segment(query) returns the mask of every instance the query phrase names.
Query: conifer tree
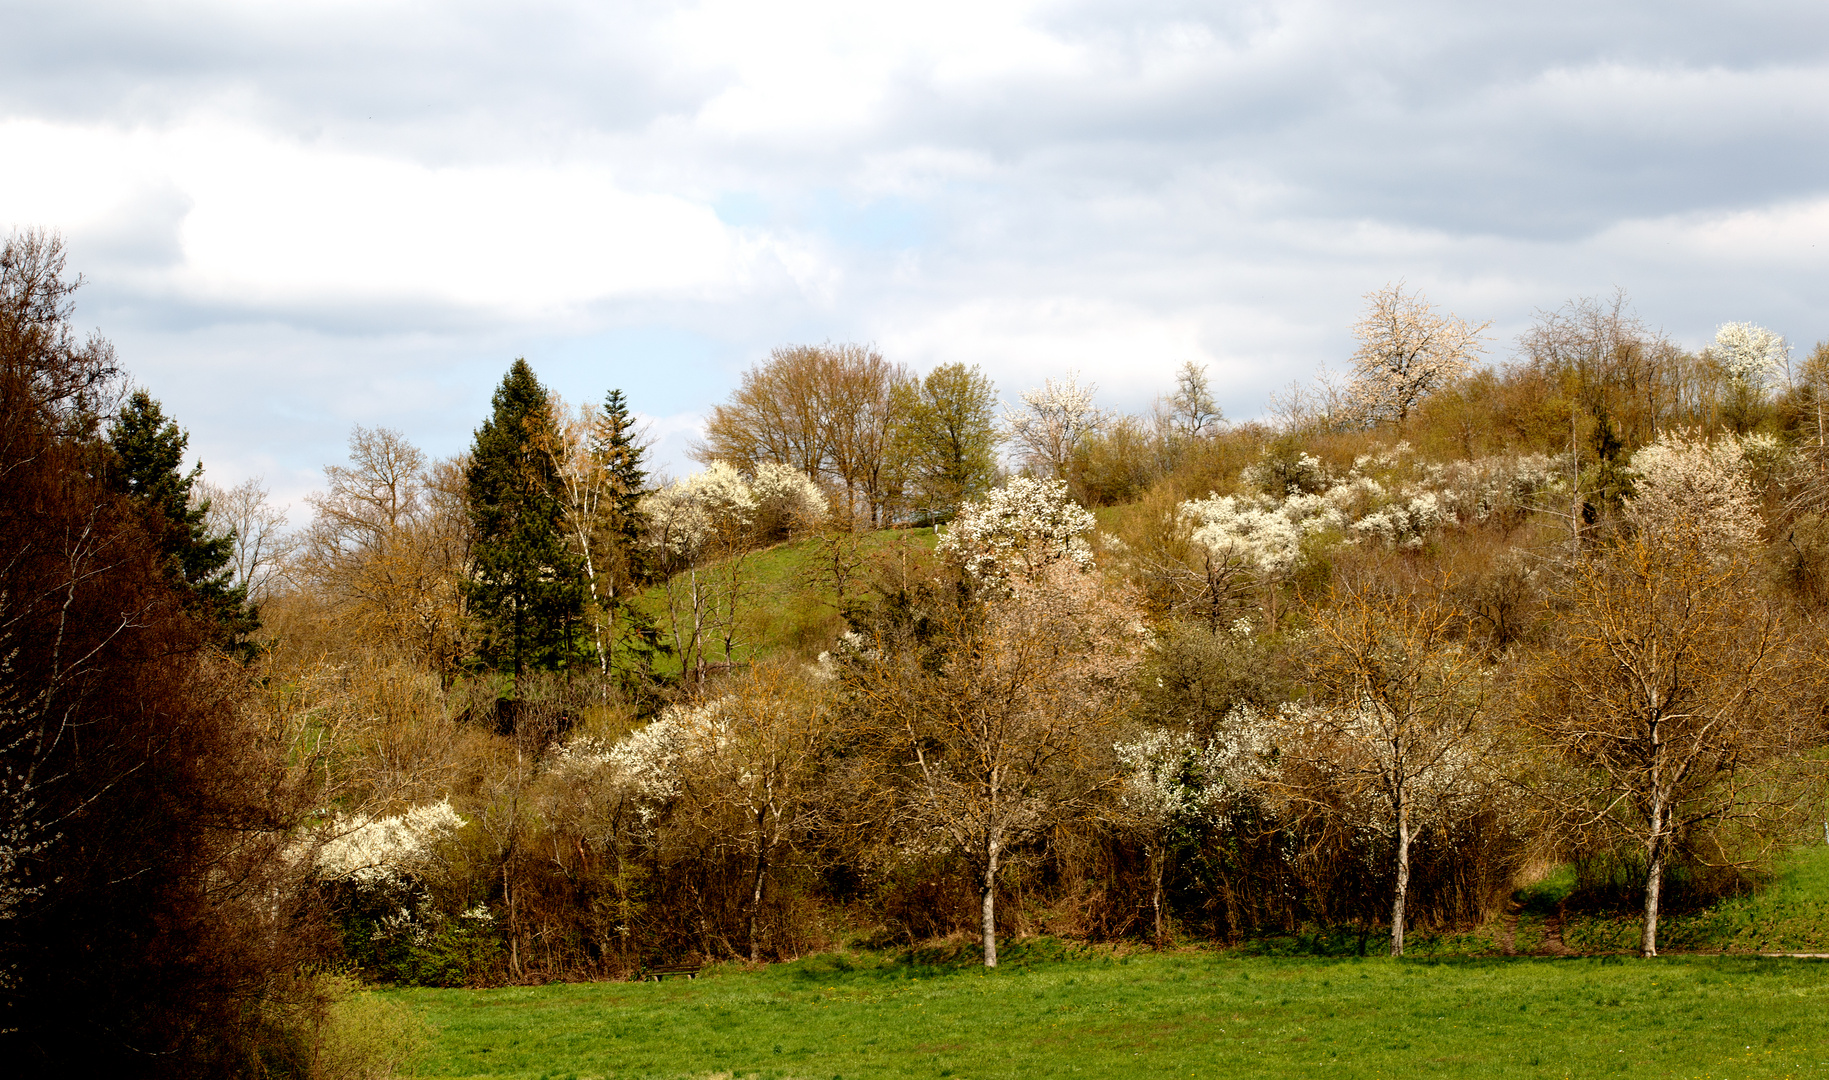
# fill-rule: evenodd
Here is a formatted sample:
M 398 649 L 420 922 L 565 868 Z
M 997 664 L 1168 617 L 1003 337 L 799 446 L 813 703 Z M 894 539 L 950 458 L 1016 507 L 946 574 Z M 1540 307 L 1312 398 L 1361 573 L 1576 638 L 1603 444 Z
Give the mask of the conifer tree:
M 626 676 L 637 676 L 650 665 L 654 655 L 662 649 L 660 630 L 650 615 L 628 603 L 630 597 L 647 579 L 651 569 L 643 536 L 645 521 L 639 505 L 648 483 L 644 463 L 645 451 L 621 390 L 608 391 L 589 449 L 604 473 L 606 493 L 594 539 L 602 549 L 595 563 L 599 572 L 592 586 L 611 634 L 611 651 L 620 651 L 632 660 L 637 671 L 625 671 Z
M 494 395 L 492 417 L 477 431 L 466 476 L 468 509 L 474 536 L 474 575 L 468 587 L 470 607 L 485 626 L 480 657 L 488 664 L 512 669 L 517 687 L 527 670 L 561 670 L 575 667 L 590 649 L 581 633 L 585 584 L 576 556 L 565 545 L 563 487 L 552 449 L 558 438 L 548 394 L 524 359 L 516 359 Z
M 181 470 L 189 436 L 164 415 L 160 404 L 142 389 L 133 393 L 109 427 L 108 442 L 112 451 L 111 476 L 115 487 L 130 497 L 141 511 L 143 523 L 163 554 L 171 581 L 185 594 L 189 610 L 207 626 L 209 635 L 221 646 L 243 641 L 260 626 L 257 611 L 248 603 L 246 586 L 234 584 L 231 565 L 235 535 L 211 536 L 206 523 L 209 501 L 191 498 L 202 469 L 200 462 L 187 473 Z

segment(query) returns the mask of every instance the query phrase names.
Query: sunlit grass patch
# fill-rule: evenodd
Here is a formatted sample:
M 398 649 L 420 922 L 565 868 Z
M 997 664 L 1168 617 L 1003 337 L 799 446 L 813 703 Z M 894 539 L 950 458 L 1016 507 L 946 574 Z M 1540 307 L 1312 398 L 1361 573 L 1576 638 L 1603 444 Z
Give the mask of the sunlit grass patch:
M 397 996 L 423 1011 L 441 1033 L 424 1075 L 463 1077 L 698 1077 L 1167 1076 L 1387 1076 L 1548 1077 L 1604 1075 L 1829 1076 L 1829 964 L 1741 957 L 1416 960 L 1254 957 L 1185 951 L 1038 962 L 991 971 L 884 954 L 824 955 L 756 971 L 725 969 L 688 983 L 570 985 L 478 991 L 405 990 Z

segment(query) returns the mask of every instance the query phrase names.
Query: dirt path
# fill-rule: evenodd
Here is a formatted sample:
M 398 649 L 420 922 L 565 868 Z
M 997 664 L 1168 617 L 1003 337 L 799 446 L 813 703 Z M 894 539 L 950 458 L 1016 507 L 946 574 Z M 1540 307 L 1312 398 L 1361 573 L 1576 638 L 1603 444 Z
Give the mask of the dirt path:
M 1566 944 L 1563 938 L 1563 904 L 1558 904 L 1554 912 L 1548 918 L 1545 924 L 1542 944 L 1539 950 L 1539 955 L 1566 956 L 1575 954 Z

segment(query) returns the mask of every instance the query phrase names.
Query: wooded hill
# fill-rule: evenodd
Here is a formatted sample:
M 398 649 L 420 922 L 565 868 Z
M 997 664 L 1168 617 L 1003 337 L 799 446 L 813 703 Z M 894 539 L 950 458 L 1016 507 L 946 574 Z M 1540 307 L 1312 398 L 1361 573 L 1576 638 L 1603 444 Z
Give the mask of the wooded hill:
M 1300 926 L 1351 927 L 1401 953 L 1407 928 L 1477 925 L 1555 865 L 1574 868 L 1573 904 L 1638 912 L 1643 952 L 1656 952 L 1658 918 L 1743 888 L 1773 854 L 1820 831 L 1825 730 L 1822 614 L 1829 595 L 1829 347 L 1800 359 L 1760 328 L 1729 323 L 1708 350 L 1689 353 L 1638 322 L 1623 301 L 1578 301 L 1543 316 L 1499 365 L 1482 366 L 1483 331 L 1396 287 L 1371 294 L 1348 374 L 1280 395 L 1269 420 L 1227 424 L 1193 364 L 1144 416 L 1111 415 L 1069 374 L 1004 409 L 982 371 L 947 365 L 918 377 L 863 346 L 786 347 L 758 363 L 710 417 L 694 475 L 653 482 L 627 400 L 568 406 L 515 361 L 462 459 L 434 462 L 392 430 L 360 428 L 292 531 L 255 482 L 224 491 L 181 469 L 185 438 L 149 395 L 129 396 L 105 341 L 78 343 L 56 242 L 30 235 L 9 240 L 4 265 L 7 567 L 0 908 L 8 1040 L 40 1049 L 71 1038 L 146 1072 L 150 1045 L 197 1076 L 256 1051 L 280 1062 L 323 1009 L 299 971 L 340 962 L 372 980 L 443 985 L 626 975 L 663 962 L 790 957 L 843 940 L 902 945 L 966 934 L 991 965 L 1005 936 L 1224 941 Z

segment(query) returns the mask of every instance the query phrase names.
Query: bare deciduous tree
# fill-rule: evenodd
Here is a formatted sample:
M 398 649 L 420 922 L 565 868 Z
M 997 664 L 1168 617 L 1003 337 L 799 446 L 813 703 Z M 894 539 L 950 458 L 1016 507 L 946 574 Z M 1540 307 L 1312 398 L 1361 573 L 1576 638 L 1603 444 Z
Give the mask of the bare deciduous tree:
M 1576 566 L 1567 586 L 1563 639 L 1533 663 L 1526 715 L 1530 728 L 1548 751 L 1576 770 L 1566 789 L 1544 789 L 1577 832 L 1636 843 L 1646 863 L 1641 953 L 1655 956 L 1663 879 L 1667 865 L 1680 844 L 1711 862 L 1738 858 L 1719 843 L 1707 851 L 1706 833 L 1734 823 L 1767 822 L 1754 832 L 1769 838 L 1783 835 L 1769 821 L 1797 809 L 1796 790 L 1786 775 L 1809 765 L 1800 754 L 1806 735 L 1797 691 L 1817 665 L 1812 657 L 1796 655 L 1774 609 L 1758 594 L 1747 558 L 1721 550 L 1696 518 L 1664 522 L 1657 534 L 1640 531 Z
M 419 655 L 448 681 L 470 646 L 461 586 L 469 560 L 461 469 L 445 461 L 428 466 L 424 454 L 395 431 L 357 426 L 350 437 L 350 465 L 326 467 L 327 490 L 308 497 L 315 518 L 302 537 L 292 571 L 302 584 L 331 600 L 360 640 L 385 650 L 403 648 Z
M 193 489 L 193 499 L 207 502 L 206 524 L 211 536 L 231 535 L 234 540 L 229 566 L 234 584 L 246 587 L 251 601 L 258 603 L 265 599 L 275 578 L 296 544 L 296 538 L 283 532 L 288 519 L 285 511 L 269 502 L 270 492 L 257 476 L 225 490 L 202 480 Z

